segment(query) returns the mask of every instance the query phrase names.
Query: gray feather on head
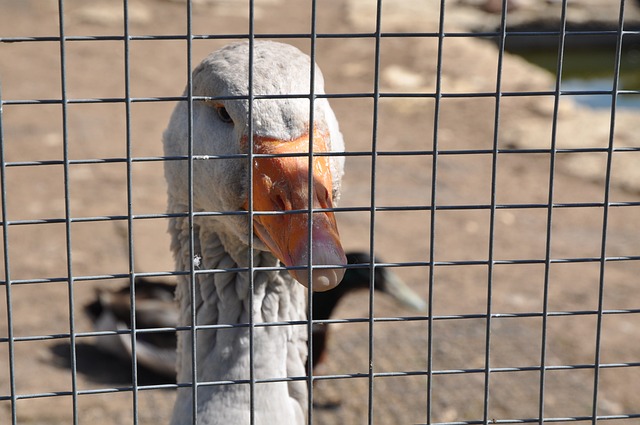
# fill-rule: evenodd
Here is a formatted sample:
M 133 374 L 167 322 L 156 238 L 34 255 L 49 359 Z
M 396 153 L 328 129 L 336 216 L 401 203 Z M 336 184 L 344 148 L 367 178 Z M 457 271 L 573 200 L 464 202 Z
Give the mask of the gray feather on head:
M 213 98 L 220 97 L 245 97 L 245 99 L 193 101 L 193 155 L 230 155 L 247 152 L 242 139 L 247 137 L 249 109 L 248 95 L 249 67 L 249 42 L 237 42 L 229 45 L 208 55 L 193 72 L 193 95 Z M 285 140 L 292 140 L 309 131 L 310 61 L 309 57 L 296 48 L 287 44 L 268 41 L 255 41 L 253 60 L 253 96 L 301 95 L 300 98 L 255 99 L 252 106 L 253 126 L 254 135 Z M 205 161 L 197 161 L 194 165 L 194 180 L 222 182 L 214 187 L 194 186 L 194 206 L 197 210 L 220 211 L 237 210 L 246 194 L 248 181 L 246 160 L 223 159 L 223 163 L 212 166 Z M 188 156 L 189 115 L 187 101 L 181 101 L 176 107 L 163 136 L 165 156 Z M 314 125 L 318 130 L 329 133 L 330 152 L 344 152 L 344 143 L 335 116 L 326 98 L 314 100 Z M 170 161 L 165 164 L 165 173 L 169 186 L 169 193 L 179 204 L 186 205 L 188 201 L 187 161 Z M 344 164 L 344 156 L 331 157 L 334 199 L 339 197 Z M 222 102 L 233 122 L 231 126 L 215 118 L 214 105 Z M 316 65 L 314 94 L 324 94 L 324 81 L 320 70 Z

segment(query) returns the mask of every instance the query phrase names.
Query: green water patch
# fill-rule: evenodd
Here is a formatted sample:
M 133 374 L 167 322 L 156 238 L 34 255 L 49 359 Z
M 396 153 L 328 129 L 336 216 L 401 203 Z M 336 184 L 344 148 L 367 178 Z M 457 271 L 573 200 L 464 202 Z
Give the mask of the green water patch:
M 571 96 L 578 102 L 594 108 L 610 108 L 612 104 L 612 93 L 616 71 L 616 37 L 611 35 L 586 37 L 582 35 L 567 35 L 565 39 L 565 48 L 563 52 L 561 91 L 581 92 Z M 640 109 L 640 43 L 637 37 L 625 37 L 623 41 L 620 58 L 617 107 Z M 558 68 L 558 51 L 559 41 L 557 37 L 533 37 L 525 39 L 521 37 L 508 38 L 504 49 L 521 56 L 528 61 L 556 75 Z

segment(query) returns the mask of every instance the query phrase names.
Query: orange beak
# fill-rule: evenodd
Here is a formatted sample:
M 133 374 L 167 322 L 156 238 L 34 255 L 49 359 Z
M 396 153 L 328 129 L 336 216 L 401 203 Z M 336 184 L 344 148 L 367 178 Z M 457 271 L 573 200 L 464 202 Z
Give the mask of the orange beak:
M 285 266 L 308 266 L 309 226 L 309 158 L 304 156 L 293 157 L 259 157 L 253 159 L 253 203 L 254 211 L 280 211 L 307 210 L 299 213 L 254 216 L 254 232 L 260 239 Z M 314 212 L 311 239 L 313 265 L 347 265 L 347 260 L 340 242 L 337 226 L 333 212 Z M 323 209 L 332 208 L 332 177 L 329 164 L 329 156 L 313 157 L 313 208 Z M 288 141 L 258 137 L 254 137 L 254 152 L 260 154 L 274 154 L 309 153 L 309 136 L 305 135 L 297 139 Z M 313 269 L 311 286 L 314 291 L 325 291 L 333 288 L 339 284 L 344 274 L 344 268 Z M 313 153 L 327 152 L 327 145 L 322 134 L 314 131 L 313 146 Z M 308 269 L 288 270 L 294 278 L 305 286 L 310 286 Z

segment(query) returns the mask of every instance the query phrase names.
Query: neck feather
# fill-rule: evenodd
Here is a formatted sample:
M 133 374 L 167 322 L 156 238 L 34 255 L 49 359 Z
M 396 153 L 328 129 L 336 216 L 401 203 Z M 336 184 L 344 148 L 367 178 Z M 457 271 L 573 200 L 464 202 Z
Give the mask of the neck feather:
M 254 271 L 253 292 L 250 287 L 249 272 L 227 272 L 197 273 L 193 295 L 189 276 L 180 276 L 177 293 L 180 311 L 180 326 L 192 326 L 194 311 L 196 326 L 242 324 L 246 326 L 199 329 L 196 334 L 196 377 L 198 383 L 237 380 L 250 380 L 250 362 L 253 361 L 255 380 L 305 375 L 305 364 L 307 356 L 307 329 L 305 325 L 253 327 L 253 344 L 249 329 L 250 311 L 254 323 L 306 320 L 305 289 L 285 272 Z M 289 425 L 306 423 L 307 390 L 305 381 L 255 383 L 254 388 L 255 423 Z M 194 221 L 194 257 L 199 258 L 199 269 L 218 270 L 249 267 L 249 248 L 220 232 L 213 217 L 197 217 Z M 200 385 L 197 390 L 197 412 L 199 424 L 245 424 L 250 422 L 250 384 L 231 385 Z M 174 218 L 171 222 L 172 247 L 178 271 L 188 271 L 194 259 L 190 255 L 188 222 L 186 218 Z M 189 383 L 193 381 L 192 360 L 193 332 L 181 330 L 178 334 L 178 383 Z M 192 423 L 193 390 L 188 387 L 179 389 L 172 424 Z M 279 262 L 269 253 L 255 250 L 251 253 L 254 267 L 276 266 Z

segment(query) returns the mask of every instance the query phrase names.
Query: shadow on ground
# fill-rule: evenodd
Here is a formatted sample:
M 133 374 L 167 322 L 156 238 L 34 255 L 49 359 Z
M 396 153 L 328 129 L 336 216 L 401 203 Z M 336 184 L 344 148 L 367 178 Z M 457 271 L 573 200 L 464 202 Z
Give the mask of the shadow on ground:
M 78 373 L 83 375 L 88 379 L 96 383 L 103 384 L 114 384 L 131 385 L 133 382 L 132 375 L 132 367 L 131 363 L 110 354 L 104 352 L 90 343 L 76 343 L 76 368 Z M 139 365 L 137 375 L 138 385 L 148 385 L 171 384 L 176 383 L 175 376 L 170 376 L 159 374 Z M 71 369 L 71 347 L 68 341 L 51 346 L 51 351 L 54 356 L 56 366 L 62 368 Z

